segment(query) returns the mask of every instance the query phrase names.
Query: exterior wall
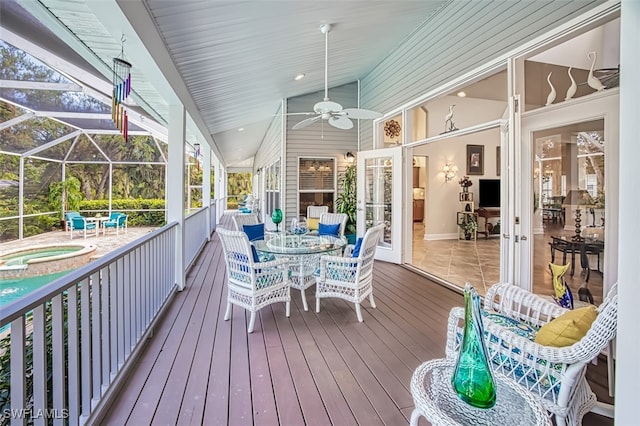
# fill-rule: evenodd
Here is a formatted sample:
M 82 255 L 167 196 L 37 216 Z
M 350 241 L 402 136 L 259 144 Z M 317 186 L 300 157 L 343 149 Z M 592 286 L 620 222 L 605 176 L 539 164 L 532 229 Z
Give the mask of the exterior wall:
M 282 127 L 282 119 L 279 115 L 282 110 L 282 106 L 276 113 L 254 158 L 254 173 L 258 169 L 272 164 L 280 158 L 282 137 L 283 132 Z
M 533 2 L 450 2 L 429 19 L 361 81 L 361 107 L 386 113 L 423 94 L 450 82 L 457 77 L 519 47 L 528 41 L 547 32 L 550 28 L 558 26 L 605 2 L 601 0 L 562 2 L 545 0 Z M 367 150 L 373 147 L 373 128 L 371 123 L 361 123 L 361 150 Z M 456 35 L 444 41 L 432 36 L 439 33 Z
M 326 120 L 321 120 L 303 129 L 290 130 L 295 124 L 309 117 L 302 115 L 287 116 L 286 151 L 286 179 L 285 186 L 286 190 L 284 215 L 286 219 L 284 223 L 288 223 L 293 217 L 297 217 L 298 193 L 298 157 L 336 157 L 339 174 L 346 166 L 344 154 L 349 151 L 356 153 L 358 145 L 357 136 L 357 123 L 354 123 L 354 129 L 344 130 L 337 129 L 328 124 Z M 357 83 L 352 83 L 335 88 L 329 88 L 329 95 L 331 100 L 340 104 L 345 108 L 357 107 Z M 312 111 L 315 103 L 324 100 L 324 91 L 289 99 L 287 113 Z
M 621 67 L 625 72 L 621 74 L 620 115 L 620 153 L 619 176 L 620 180 L 619 229 L 619 244 L 618 276 L 620 285 L 619 292 L 616 385 L 615 423 L 622 425 L 638 423 L 638 407 L 637 385 L 640 381 L 640 370 L 637 358 L 640 351 L 640 334 L 637 329 L 640 318 L 638 303 L 640 299 L 640 289 L 637 270 L 640 259 L 637 248 L 637 236 L 633 230 L 637 229 L 637 215 L 640 210 L 640 198 L 636 196 L 627 196 L 623 194 L 637 194 L 637 184 L 632 177 L 637 171 L 640 146 L 637 142 L 637 136 L 640 132 L 640 108 L 637 98 L 640 91 L 640 59 L 637 54 L 639 46 L 640 32 L 638 25 L 640 21 L 640 2 L 632 0 L 623 0 L 622 4 L 621 25 Z

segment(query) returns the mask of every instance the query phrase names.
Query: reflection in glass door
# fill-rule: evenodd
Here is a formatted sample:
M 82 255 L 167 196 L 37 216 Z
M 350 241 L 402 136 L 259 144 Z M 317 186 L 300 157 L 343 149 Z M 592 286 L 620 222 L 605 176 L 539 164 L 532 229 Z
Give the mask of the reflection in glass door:
M 362 237 L 368 228 L 382 223 L 385 225 L 383 237 L 379 243 L 376 258 L 400 264 L 402 243 L 401 226 L 402 203 L 401 190 L 401 147 L 359 153 L 358 159 L 358 235 Z
M 534 153 L 533 175 L 534 199 L 532 222 L 534 232 L 533 273 L 533 292 L 552 294 L 551 274 L 548 266 L 549 262 L 559 265 L 570 265 L 563 278 L 574 295 L 574 299 L 586 302 L 596 299 L 601 302 L 603 279 L 603 257 L 605 242 L 605 217 L 604 213 L 605 191 L 605 159 L 604 120 L 600 119 L 534 132 L 532 136 Z
M 617 281 L 618 189 L 619 94 L 614 90 L 595 94 L 577 105 L 571 103 L 545 111 L 537 111 L 522 118 L 523 148 L 520 167 L 523 185 L 527 190 L 519 207 L 523 213 L 521 217 L 522 234 L 528 237 L 527 244 L 520 244 L 520 274 L 517 284 L 536 293 L 548 295 L 553 294 L 549 262 L 570 267 L 564 276 L 576 300 L 585 299 L 590 303 L 590 293 L 595 304 L 599 304 L 611 285 Z

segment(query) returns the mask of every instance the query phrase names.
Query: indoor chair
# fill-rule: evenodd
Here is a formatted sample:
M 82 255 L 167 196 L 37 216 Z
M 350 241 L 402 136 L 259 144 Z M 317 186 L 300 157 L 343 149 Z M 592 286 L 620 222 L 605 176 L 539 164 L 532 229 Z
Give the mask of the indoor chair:
M 226 267 L 227 281 L 227 304 L 224 321 L 231 319 L 232 303 L 247 310 L 251 313 L 247 332 L 251 333 L 254 327 L 256 312 L 262 308 L 276 302 L 285 302 L 286 308 L 286 316 L 289 317 L 290 311 L 290 288 L 288 280 L 288 260 L 284 258 L 260 263 L 255 248 L 251 245 L 246 234 L 240 231 L 233 231 L 222 228 L 218 228 L 216 232 L 220 237 L 223 249 Z
M 585 377 L 587 365 L 605 349 L 616 335 L 617 321 L 617 285 L 613 286 L 602 304 L 597 308 L 593 306 L 571 310 L 564 309 L 554 302 L 508 283 L 499 283 L 491 287 L 485 297 L 483 319 L 487 351 L 494 370 L 511 378 L 530 392 L 555 417 L 556 425 L 580 425 L 582 417 L 596 405 L 596 398 Z M 464 322 L 464 308 L 458 307 L 452 309 L 449 316 L 446 352 L 448 358 L 455 359 L 460 347 Z
M 363 322 L 360 306 L 361 302 L 368 296 L 371 307 L 376 308 L 372 292 L 372 276 L 375 253 L 378 241 L 382 238 L 384 227 L 383 223 L 368 229 L 361 241 L 360 246 L 356 245 L 356 250 L 353 257 L 323 255 L 320 260 L 320 268 L 319 275 L 316 279 L 316 312 L 320 312 L 320 298 L 340 298 L 355 304 L 358 322 Z

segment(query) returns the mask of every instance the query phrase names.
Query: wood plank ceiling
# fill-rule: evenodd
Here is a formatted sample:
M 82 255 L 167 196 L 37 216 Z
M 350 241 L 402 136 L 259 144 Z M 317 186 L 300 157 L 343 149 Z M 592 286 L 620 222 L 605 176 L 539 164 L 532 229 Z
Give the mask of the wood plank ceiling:
M 283 99 L 324 90 L 324 38 L 319 29 L 322 23 L 334 24 L 329 36 L 329 87 L 335 87 L 362 79 L 392 54 L 419 28 L 428 24 L 433 16 L 451 9 L 460 10 L 460 27 L 438 27 L 432 38 L 445 46 L 473 17 L 468 14 L 477 9 L 472 4 L 462 7 L 458 2 L 434 0 L 424 1 L 259 1 L 182 1 L 150 0 L 138 1 L 104 0 L 97 2 L 89 0 L 15 0 L 88 60 L 108 81 L 111 77 L 109 67 L 113 58 L 121 54 L 121 36 L 126 35 L 125 55 L 133 64 L 135 100 L 160 122 L 167 123 L 169 106 L 178 99 L 184 104 L 192 121 L 205 135 L 210 135 L 223 162 L 230 167 L 250 167 L 256 152 Z M 530 14 L 537 3 L 542 8 L 549 2 L 488 2 L 480 9 L 484 15 L 518 17 L 517 9 Z M 307 74 L 301 81 L 294 81 L 294 76 L 300 73 Z

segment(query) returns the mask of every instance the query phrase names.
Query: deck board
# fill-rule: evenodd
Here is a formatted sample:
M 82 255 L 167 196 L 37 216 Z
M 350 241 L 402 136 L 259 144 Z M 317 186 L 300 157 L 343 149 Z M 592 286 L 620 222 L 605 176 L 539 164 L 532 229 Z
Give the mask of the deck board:
M 462 306 L 462 296 L 398 265 L 376 261 L 374 268 L 374 296 L 378 308 L 372 310 L 367 299 L 362 304 L 363 323 L 358 323 L 353 304 L 334 299 L 322 299 L 320 313 L 315 313 L 314 288 L 306 292 L 310 311 L 303 311 L 299 290 L 292 290 L 291 317 L 286 319 L 284 304 L 274 304 L 260 311 L 252 334 L 246 333 L 249 317 L 241 308 L 233 307 L 231 321 L 223 321 L 226 305 L 226 272 L 219 239 L 215 234 L 188 272 L 185 290 L 176 294 L 121 389 L 102 420 L 105 425 L 177 424 L 182 425 L 395 425 L 407 424 L 413 408 L 409 387 L 412 372 L 424 361 L 444 356 L 447 317 L 452 306 Z M 606 361 L 588 367 L 588 377 L 600 400 L 611 402 L 606 393 Z M 614 421 L 589 413 L 584 420 L 585 425 L 611 425 Z M 229 227 L 230 217 L 224 217 L 222 227 Z M 429 424 L 422 419 L 420 425 Z

